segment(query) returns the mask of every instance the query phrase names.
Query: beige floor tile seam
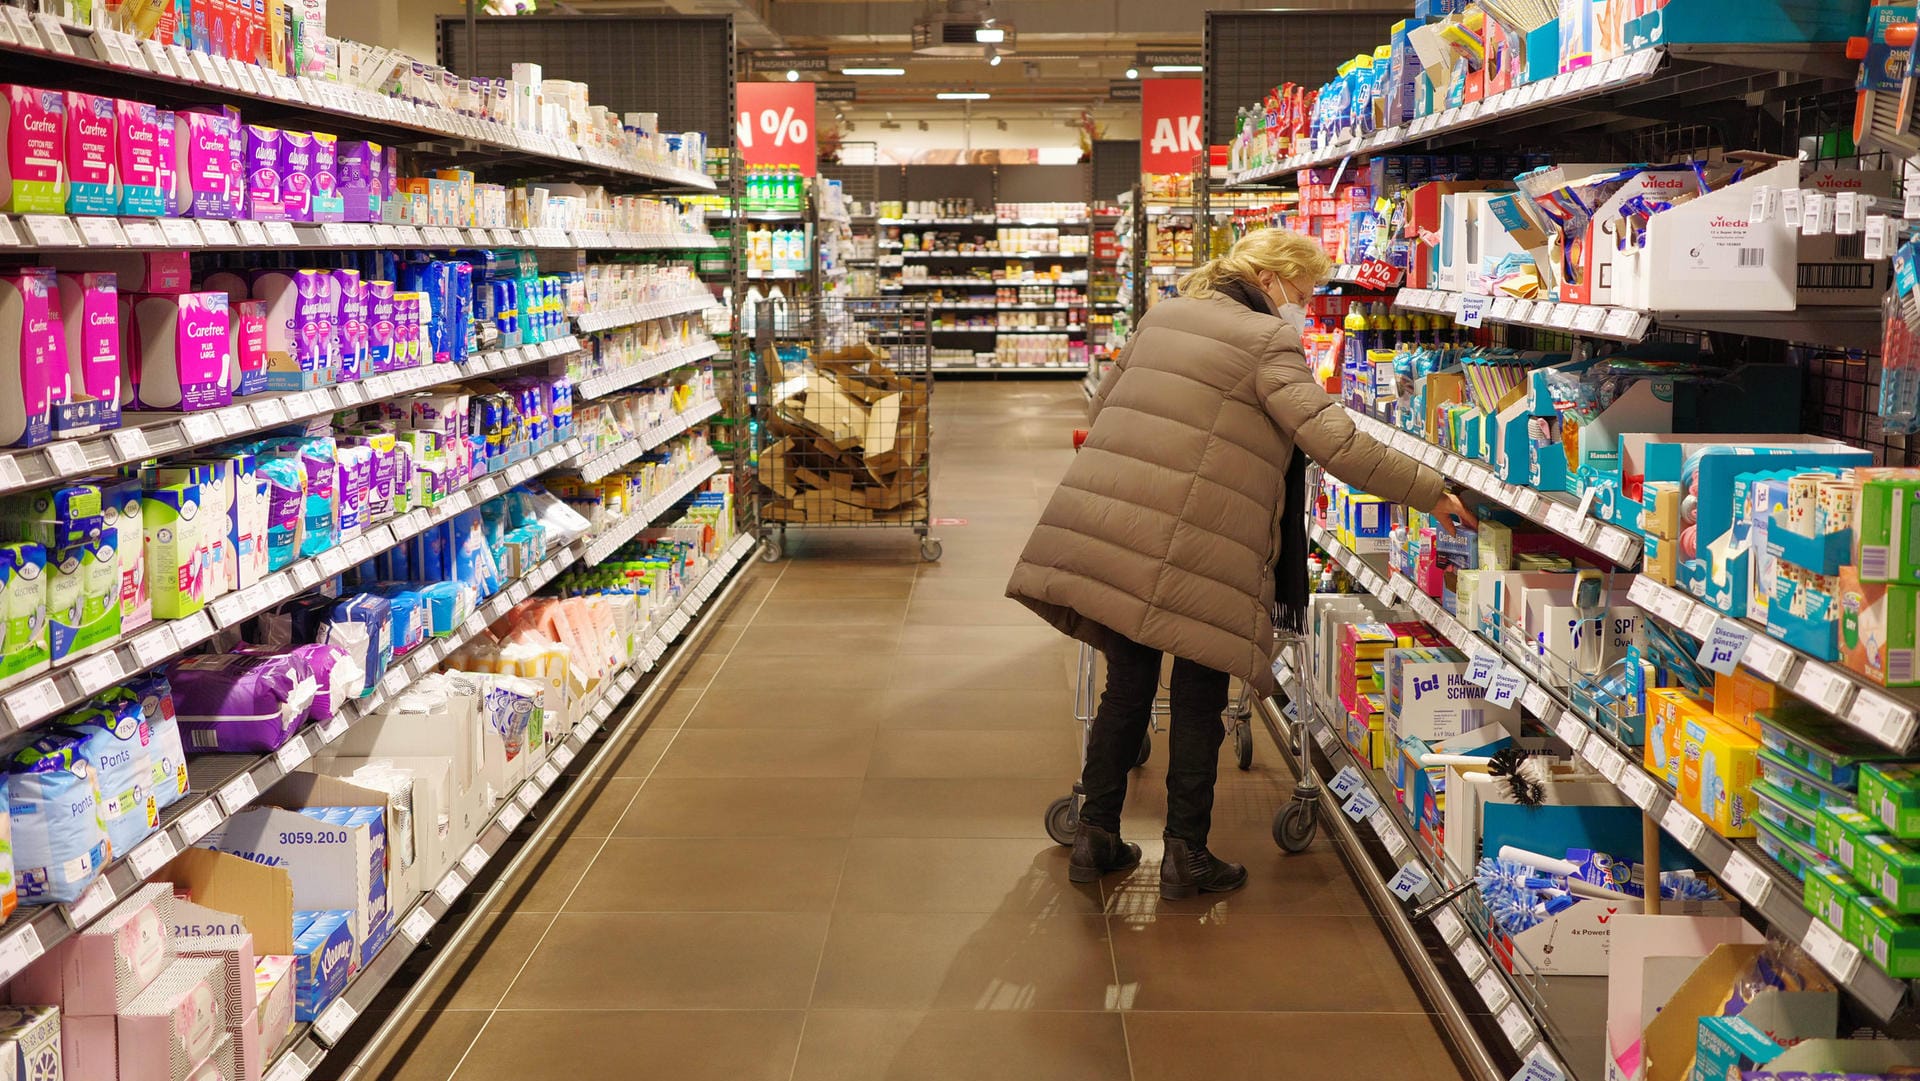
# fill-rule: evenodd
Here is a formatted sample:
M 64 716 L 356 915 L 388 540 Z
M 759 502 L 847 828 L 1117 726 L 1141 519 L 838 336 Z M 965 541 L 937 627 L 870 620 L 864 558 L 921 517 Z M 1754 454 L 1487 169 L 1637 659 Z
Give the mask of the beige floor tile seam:
M 567 903 L 586 880 L 586 874 L 591 872 L 592 864 L 605 849 L 612 836 L 611 831 L 608 835 L 598 838 L 599 844 L 592 859 L 587 862 L 587 871 L 569 890 L 567 896 L 560 901 L 553 915 L 511 978 L 507 982 L 496 1005 L 487 1010 L 487 1016 L 447 1073 L 449 1081 L 457 1074 L 486 1032 L 494 1017 L 502 1012 L 500 1004 L 507 1000 L 518 981 L 549 936 L 561 913 L 565 912 Z M 680 727 L 676 728 L 661 756 L 652 764 L 623 809 L 621 817 L 630 809 L 647 782 L 658 769 L 660 764 L 671 751 L 673 743 L 684 728 L 684 720 Z M 773 592 L 771 588 L 755 602 L 755 613 L 766 603 L 767 597 Z M 723 671 L 726 658 L 731 656 L 737 645 L 737 638 L 734 643 L 729 645 L 720 665 Z M 695 708 L 714 683 L 709 681 L 708 686 L 701 688 L 701 696 L 695 700 Z M 773 584 L 777 586 L 778 580 L 777 575 Z M 747 621 L 750 626 L 752 621 L 750 616 Z M 781 575 L 786 570 L 782 566 Z M 616 827 L 619 820 L 615 819 Z

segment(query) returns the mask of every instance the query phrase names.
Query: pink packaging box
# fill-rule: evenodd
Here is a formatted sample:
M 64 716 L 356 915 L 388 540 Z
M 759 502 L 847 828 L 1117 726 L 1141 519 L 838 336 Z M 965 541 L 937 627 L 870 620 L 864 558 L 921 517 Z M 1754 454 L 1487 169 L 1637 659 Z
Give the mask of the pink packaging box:
M 63 91 L 39 89 L 12 84 L 0 84 L 0 167 L 0 212 L 57 214 L 66 212 L 67 197 L 66 144 L 67 119 L 66 98 Z
M 292 956 L 268 955 L 257 959 L 255 973 L 258 1004 L 255 1020 L 262 1047 L 277 1048 L 290 1032 L 294 1023 L 296 1010 Z
M 180 957 L 213 958 L 221 961 L 227 1011 L 221 1022 L 225 1029 L 238 1030 L 255 1012 L 259 1003 L 255 975 L 256 958 L 251 934 L 215 936 L 183 940 L 176 949 Z
M 267 305 L 264 301 L 244 300 L 233 305 L 234 343 L 234 360 L 239 373 L 236 394 L 243 396 L 261 393 L 267 388 Z
M 75 936 L 57 945 L 12 981 L 9 991 L 15 1002 L 60 1006 L 67 1020 L 80 1016 L 112 1016 L 132 1003 L 174 960 L 174 943 L 168 931 L 173 894 L 171 883 L 159 883 L 140 887 L 123 903 Z
M 215 958 L 180 958 L 173 962 L 118 1017 L 118 1081 L 185 1081 L 213 1055 L 226 1035 L 222 1023 L 228 1009 L 223 961 Z
M 143 295 L 133 299 L 128 374 L 136 409 L 189 411 L 218 408 L 232 403 L 226 373 L 232 361 L 229 300 L 225 292 L 198 292 L 164 296 Z
M 120 214 L 156 216 L 167 212 L 172 197 L 174 119 L 172 112 L 148 103 L 120 99 L 116 101 L 116 161 L 120 192 Z
M 53 406 L 66 399 L 67 367 L 64 328 L 59 316 L 57 283 L 53 269 L 29 267 L 0 278 L 0 446 L 35 446 L 50 439 Z
M 117 102 L 112 97 L 69 91 L 67 95 L 68 122 L 66 152 L 66 167 L 69 179 L 67 212 L 77 214 L 113 215 L 119 213 L 119 194 L 117 178 Z
M 117 278 L 112 272 L 89 272 L 57 276 L 58 301 L 68 364 L 68 401 L 55 408 L 52 423 L 55 434 L 74 435 L 118 427 L 120 410 L 120 334 Z
M 215 111 L 183 111 L 175 114 L 175 159 L 178 181 L 173 212 L 182 216 L 224 219 L 238 218 L 244 196 L 241 168 L 242 126 L 237 112 Z

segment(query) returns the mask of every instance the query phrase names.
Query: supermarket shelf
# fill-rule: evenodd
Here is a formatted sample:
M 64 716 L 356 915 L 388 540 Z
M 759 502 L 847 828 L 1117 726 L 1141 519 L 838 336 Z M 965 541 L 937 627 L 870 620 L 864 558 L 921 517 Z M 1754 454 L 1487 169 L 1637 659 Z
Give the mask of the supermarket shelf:
M 720 354 L 719 344 L 711 340 L 703 340 L 691 345 L 680 347 L 657 354 L 638 364 L 588 377 L 576 385 L 574 393 L 577 400 L 589 400 L 657 376 L 687 364 Z
M 1349 284 L 1358 284 L 1365 268 L 1359 265 L 1347 264 L 1338 264 L 1333 268 L 1329 279 L 1330 283 Z M 1404 271 L 1396 267 L 1393 273 L 1394 280 L 1388 284 L 1385 288 L 1393 288 L 1404 275 Z
M 1513 699 L 1651 817 L 1775 929 L 1803 945 L 1850 994 L 1882 1021 L 1890 1019 L 1908 999 L 1909 985 L 1886 974 L 1837 936 L 1813 929 L 1814 919 L 1802 908 L 1800 883 L 1750 842 L 1724 839 L 1674 799 L 1671 789 L 1640 766 L 1638 748 L 1623 748 L 1608 732 L 1603 722 L 1576 709 L 1567 694 L 1556 686 L 1563 678 L 1543 670 L 1535 658 L 1501 646 L 1462 624 L 1404 577 L 1358 557 L 1316 525 L 1309 533 L 1366 591 L 1394 602 L 1404 601 L 1451 643 L 1473 656 L 1494 658 L 1506 679 L 1518 679 Z M 1638 578 L 1632 592 L 1646 596 L 1641 582 Z
M 1035 259 L 1084 259 L 1088 257 L 1088 252 L 1073 253 L 1030 251 L 1008 252 L 946 252 L 902 251 L 902 258 L 976 260 Z
M 644 504 L 637 513 L 624 516 L 607 529 L 590 540 L 582 555 L 583 561 L 590 566 L 597 565 L 694 491 L 699 485 L 719 471 L 722 459 L 715 454 L 696 465 L 678 480 Z
M 1752 637 L 1737 651 L 1736 662 L 1768 682 L 1783 687 L 1895 751 L 1910 753 L 1920 750 L 1920 691 L 1885 688 L 1842 666 L 1823 661 L 1767 635 L 1764 625 L 1748 619 L 1735 619 L 1679 591 L 1643 577 L 1634 582 L 1628 599 L 1662 622 L 1705 640 L 1719 624 L 1749 632 Z
M 1877 307 L 1815 306 L 1779 312 L 1721 311 L 1646 311 L 1622 307 L 1487 297 L 1446 291 L 1402 289 L 1394 301 L 1396 307 L 1444 314 L 1465 321 L 1469 304 L 1479 305 L 1479 321 L 1528 326 L 1582 337 L 1635 343 L 1641 341 L 1658 326 L 1679 330 L 1720 331 L 1760 337 L 1809 342 L 1841 348 L 1876 349 L 1881 343 L 1882 316 Z
M 745 276 L 751 280 L 799 280 L 806 275 L 807 271 L 791 270 L 768 270 L 750 269 Z
M 1643 50 L 1574 72 L 1502 92 L 1480 102 L 1468 104 L 1342 142 L 1319 151 L 1299 154 L 1264 167 L 1228 174 L 1227 187 L 1269 183 L 1292 176 L 1303 169 L 1334 165 L 1351 156 L 1425 144 L 1428 139 L 1453 136 L 1473 128 L 1500 123 L 1511 124 L 1518 114 L 1538 112 L 1600 96 L 1650 80 L 1666 56 L 1666 49 Z
M 70 477 L 88 475 L 205 445 L 274 429 L 295 422 L 399 395 L 538 362 L 580 350 L 579 341 L 569 336 L 534 345 L 477 353 L 464 364 L 433 364 L 377 375 L 361 381 L 296 392 L 254 395 L 225 408 L 191 413 L 123 412 L 121 428 L 80 438 L 58 440 L 36 447 L 0 452 L 0 492 L 49 484 Z
M 806 220 L 806 213 L 801 209 L 787 210 L 745 210 L 736 214 L 727 208 L 705 210 L 706 217 L 726 220 L 731 219 L 766 222 L 797 222 Z
M 430 889 L 419 895 L 403 915 L 396 910 L 391 939 L 311 1024 L 300 1025 L 263 1075 L 276 1081 L 299 1081 L 312 1074 L 413 957 L 432 930 L 489 866 L 540 802 L 562 785 L 561 781 L 646 672 L 652 671 L 671 645 L 679 640 L 753 550 L 752 536 L 738 536 L 684 594 L 625 669 L 606 677 L 567 737 L 548 756 L 547 761 L 501 799 L 475 841 Z M 563 818 L 553 814 L 532 831 L 537 837 Z M 432 967 L 415 982 L 424 987 Z M 437 967 L 452 951 L 444 951 L 434 962 Z
M 418 508 L 309 558 L 296 561 L 251 586 L 214 599 L 202 611 L 184 619 L 160 620 L 22 682 L 0 696 L 10 731 L 19 731 L 79 706 L 96 693 L 182 653 L 212 636 L 217 628 L 233 627 L 340 573 L 406 541 L 423 530 L 451 518 L 574 455 L 581 445 L 573 440 L 474 482 L 430 507 Z
M 486 247 L 543 250 L 714 250 L 722 247 L 712 235 L 652 234 L 603 231 L 424 226 L 390 223 L 306 223 L 241 220 L 72 215 L 0 215 L 0 247 L 21 251 L 102 250 L 154 251 L 171 250 L 214 251 L 246 251 L 266 248 L 311 250 Z
M 574 179 L 587 180 L 596 172 L 625 181 L 643 180 L 666 186 L 716 191 L 715 183 L 700 171 L 590 148 L 434 107 L 420 105 L 334 82 L 281 76 L 254 65 L 229 62 L 177 46 L 164 47 L 109 31 L 73 31 L 48 18 L 31 24 L 14 22 L 0 47 L 7 68 L 23 82 L 39 86 L 44 80 L 70 86 L 109 78 L 120 91 L 150 101 L 237 105 L 248 118 L 271 116 L 281 125 L 314 125 L 345 130 L 387 142 L 445 139 L 468 153 L 529 157 L 549 166 L 562 166 Z
M 1644 541 L 1637 532 L 1581 515 L 1578 502 L 1565 493 L 1544 492 L 1503 482 L 1480 462 L 1469 460 L 1381 422 L 1349 407 L 1349 412 L 1358 427 L 1379 442 L 1385 443 L 1491 498 L 1495 502 L 1573 540 L 1623 568 L 1631 569 L 1639 563 Z
M 1083 323 L 1059 327 L 932 327 L 932 332 L 938 334 L 1043 334 L 1084 333 L 1087 328 Z
M 1084 274 L 1064 276 L 1058 279 L 1050 279 L 930 278 L 901 278 L 882 283 L 891 287 L 912 286 L 958 286 L 981 287 L 1036 286 L 1084 286 L 1087 282 Z
M 583 458 L 574 465 L 586 482 L 596 482 L 705 420 L 720 413 L 721 403 L 717 398 L 702 403 L 687 411 L 664 419 L 633 437 L 622 440 L 615 445 Z
M 976 225 L 983 226 L 1083 226 L 1089 224 L 1088 219 L 1062 219 L 997 218 L 989 216 L 973 216 L 952 218 L 875 218 L 876 224 L 884 226 L 903 226 L 908 227 Z
M 684 296 L 664 298 L 623 308 L 594 311 L 575 317 L 576 328 L 582 333 L 591 333 L 682 314 L 697 314 L 719 308 L 711 294 L 701 290 Z
M 382 706 L 578 558 L 584 545 L 577 541 L 551 556 L 525 577 L 481 604 L 452 634 L 420 646 L 402 662 L 399 658 L 369 694 L 343 704 L 328 721 L 308 724 L 270 755 L 204 755 L 188 759 L 191 793 L 165 811 L 158 831 L 111 864 L 75 902 L 21 909 L 0 933 L 0 983 L 6 982 L 45 951 L 80 930 L 133 891 L 182 849 L 191 846 L 312 757 L 314 752 L 339 739 L 353 724 Z M 333 574 L 505 490 L 498 476 L 475 483 L 433 508 L 422 508 L 373 530 L 364 556 L 360 552 L 361 537 L 270 576 L 264 583 L 214 602 L 236 599 L 241 603 L 228 609 L 231 624 L 281 602 L 318 581 L 322 571 Z M 199 643 L 214 632 L 204 612 L 190 619 L 160 622 L 137 637 L 154 644 L 114 683 Z M 520 480 L 565 457 L 573 446 L 550 448 L 541 464 L 528 462 Z M 476 489 L 490 493 L 475 499 Z
M 1403 958 L 1437 1007 L 1439 1017 L 1476 1078 L 1506 1078 L 1510 1070 L 1494 1063 L 1501 1037 L 1519 1059 L 1541 1059 L 1562 1071 L 1538 1075 L 1586 1078 L 1584 1071 L 1567 1071 L 1562 1062 L 1579 1060 L 1568 1048 L 1553 1045 L 1551 1019 L 1525 981 L 1517 978 L 1490 954 L 1489 946 L 1449 904 L 1434 909 L 1426 918 L 1444 949 L 1430 949 L 1402 899 L 1388 890 L 1407 866 L 1418 866 L 1433 882 L 1408 898 L 1422 903 L 1461 878 L 1439 854 L 1430 851 L 1404 816 L 1393 812 L 1391 784 L 1347 748 L 1335 716 L 1288 667 L 1277 670 L 1288 704 L 1280 715 L 1297 724 L 1302 704 L 1313 713 L 1305 722 L 1328 765 L 1326 769 L 1297 760 L 1297 740 L 1285 739 L 1271 700 L 1259 703 L 1277 748 L 1295 769 L 1313 767 L 1324 790 L 1317 818 L 1349 855 L 1348 865 L 1375 899 L 1375 908 L 1392 929 Z M 1478 1006 L 1458 1001 L 1450 988 L 1471 986 L 1481 1001 Z M 1470 1014 L 1483 1011 L 1498 1037 L 1475 1026 Z M 1362 838 L 1370 831 L 1386 858 L 1378 862 Z M 1356 798 L 1362 784 L 1372 791 L 1371 807 Z M 1456 974 L 1450 982 L 1440 974 L 1444 964 Z

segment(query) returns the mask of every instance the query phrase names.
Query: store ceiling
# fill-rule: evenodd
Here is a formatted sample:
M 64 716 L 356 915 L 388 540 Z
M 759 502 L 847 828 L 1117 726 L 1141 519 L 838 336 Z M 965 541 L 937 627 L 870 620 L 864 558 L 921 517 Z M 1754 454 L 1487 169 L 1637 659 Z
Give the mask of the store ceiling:
M 686 14 L 733 14 L 739 50 L 806 50 L 827 52 L 831 72 L 802 74 L 804 78 L 856 84 L 859 104 L 893 105 L 932 104 L 939 91 L 986 90 L 1002 103 L 1042 105 L 1094 105 L 1108 101 L 1111 83 L 1125 80 L 1138 51 L 1174 49 L 1197 52 L 1201 47 L 1205 11 L 1286 8 L 1327 11 L 1381 10 L 1384 19 L 1407 8 L 1406 0 L 1315 0 L 1287 5 L 1260 0 L 566 0 L 565 7 L 583 14 L 630 14 L 668 10 Z M 913 24 L 944 8 L 983 5 L 999 23 L 1013 26 L 1015 41 L 992 67 L 982 58 L 931 58 L 912 55 Z M 859 66 L 904 67 L 904 76 L 842 76 L 837 72 L 851 60 Z M 748 74 L 744 78 L 781 78 L 776 72 Z

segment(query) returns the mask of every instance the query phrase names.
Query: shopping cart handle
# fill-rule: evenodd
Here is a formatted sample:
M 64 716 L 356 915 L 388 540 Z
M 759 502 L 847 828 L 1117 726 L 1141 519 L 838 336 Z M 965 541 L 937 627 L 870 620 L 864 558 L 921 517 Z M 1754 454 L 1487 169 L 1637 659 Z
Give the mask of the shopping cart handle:
M 1087 429 L 1075 429 L 1072 438 L 1073 447 L 1076 451 L 1082 448 L 1088 437 L 1089 433 Z

